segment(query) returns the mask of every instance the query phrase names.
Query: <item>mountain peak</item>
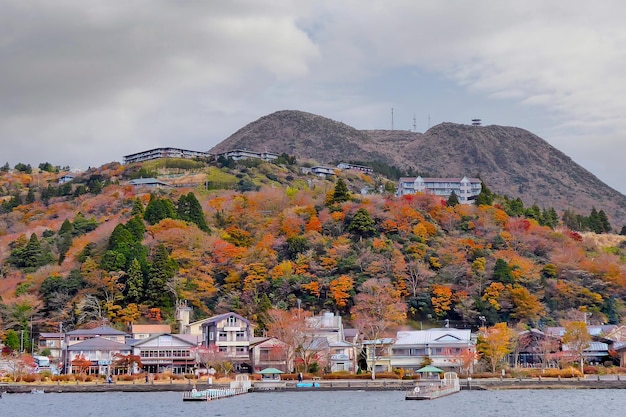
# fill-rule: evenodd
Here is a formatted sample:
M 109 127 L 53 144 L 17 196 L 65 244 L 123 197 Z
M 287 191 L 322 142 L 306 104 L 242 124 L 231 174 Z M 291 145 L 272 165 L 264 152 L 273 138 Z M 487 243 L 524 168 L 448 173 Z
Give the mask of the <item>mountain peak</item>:
M 471 175 L 481 177 L 494 192 L 515 198 L 520 197 L 526 205 L 536 204 L 540 207 L 554 207 L 558 209 L 569 209 L 581 214 L 588 214 L 592 207 L 602 208 L 618 224 L 626 224 L 626 197 L 602 182 L 595 176 L 538 136 L 522 128 L 496 125 L 478 126 L 445 122 L 432 127 L 423 134 L 404 130 L 359 130 L 346 124 L 321 116 L 297 110 L 281 110 L 263 117 L 245 126 L 209 151 L 219 153 L 235 149 L 244 149 L 289 154 L 301 159 L 310 159 L 322 163 L 345 161 L 378 161 L 404 169 L 411 168 L 427 174 L 441 177 Z

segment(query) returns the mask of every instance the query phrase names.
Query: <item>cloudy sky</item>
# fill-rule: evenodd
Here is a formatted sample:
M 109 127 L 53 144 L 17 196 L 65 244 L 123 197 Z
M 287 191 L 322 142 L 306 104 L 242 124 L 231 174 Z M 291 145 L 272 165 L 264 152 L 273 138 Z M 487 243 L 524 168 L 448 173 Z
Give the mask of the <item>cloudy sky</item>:
M 84 168 L 122 159 L 124 155 L 164 145 L 206 151 L 248 123 L 280 109 L 303 110 L 341 121 L 359 129 L 386 129 L 393 128 L 422 131 L 441 122 L 469 123 L 475 116 L 485 123 L 520 127 L 539 135 L 611 186 L 626 193 L 624 158 L 626 145 L 626 2 L 615 0 L 584 1 L 420 0 L 124 0 L 0 0 L 0 164 L 30 163 L 35 166 L 42 162 Z

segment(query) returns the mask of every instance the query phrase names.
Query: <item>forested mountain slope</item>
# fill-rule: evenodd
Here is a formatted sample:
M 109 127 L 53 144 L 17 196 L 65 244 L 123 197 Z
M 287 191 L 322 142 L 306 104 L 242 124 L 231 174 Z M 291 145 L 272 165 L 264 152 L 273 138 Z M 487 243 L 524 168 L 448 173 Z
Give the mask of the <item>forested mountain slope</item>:
M 489 324 L 504 321 L 541 327 L 568 318 L 580 319 L 581 311 L 593 312 L 593 320 L 617 324 L 626 314 L 626 244 L 618 236 L 604 246 L 558 225 L 553 228 L 539 225 L 535 220 L 507 214 L 507 205 L 451 206 L 426 194 L 398 199 L 390 195 L 361 195 L 356 192 L 362 184 L 377 181 L 366 176 L 343 173 L 338 181 L 303 175 L 298 166 L 242 161 L 230 167 L 194 166 L 193 175 L 205 174 L 216 185 L 235 181 L 233 189 L 173 188 L 153 190 L 126 185 L 126 181 L 147 167 L 108 165 L 84 173 L 68 185 L 57 185 L 52 174 L 0 173 L 3 195 L 23 198 L 18 205 L 5 204 L 0 219 L 0 313 L 2 330 L 28 330 L 32 319 L 33 332 L 56 330 L 61 322 L 66 330 L 106 320 L 121 328 L 132 322 L 163 320 L 173 322 L 176 301 L 187 300 L 194 308 L 195 319 L 233 310 L 254 321 L 262 332 L 269 307 L 296 308 L 300 299 L 303 310 L 330 310 L 344 315 L 348 321 L 364 282 L 374 279 L 392 284 L 394 294 L 407 306 L 408 320 L 439 326 L 447 319 L 455 326 L 476 326 L 483 315 Z

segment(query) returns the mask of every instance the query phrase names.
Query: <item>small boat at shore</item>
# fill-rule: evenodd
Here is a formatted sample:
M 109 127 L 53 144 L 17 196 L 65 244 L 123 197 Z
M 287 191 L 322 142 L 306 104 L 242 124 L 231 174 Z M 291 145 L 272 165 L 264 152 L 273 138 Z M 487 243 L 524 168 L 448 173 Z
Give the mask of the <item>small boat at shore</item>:
M 439 379 L 429 380 L 427 379 L 419 381 L 413 390 L 407 391 L 405 397 L 406 400 L 429 400 L 438 398 L 460 392 L 460 385 L 458 377 L 455 372 L 446 372 L 443 379 Z

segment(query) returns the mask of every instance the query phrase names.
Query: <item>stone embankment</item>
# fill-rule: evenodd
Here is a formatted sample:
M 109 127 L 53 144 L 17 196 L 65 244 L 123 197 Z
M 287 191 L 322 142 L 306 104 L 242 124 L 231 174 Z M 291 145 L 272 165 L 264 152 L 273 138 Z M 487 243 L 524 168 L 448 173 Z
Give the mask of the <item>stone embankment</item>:
M 182 382 L 178 381 L 160 382 L 140 383 L 116 382 L 112 384 L 102 383 L 7 383 L 0 384 L 0 392 L 15 393 L 29 393 L 35 391 L 42 391 L 46 393 L 81 392 L 149 392 L 170 391 L 181 392 L 190 391 L 195 383 L 197 390 L 228 388 L 229 384 L 209 384 L 205 382 L 189 381 Z M 530 378 L 476 379 L 469 381 L 465 379 L 460 381 L 462 390 L 494 390 L 517 389 L 626 389 L 626 376 L 619 377 L 613 375 L 604 377 L 588 376 L 584 379 Z M 412 389 L 416 381 L 406 380 L 323 380 L 315 381 L 315 387 L 298 387 L 294 381 L 282 381 L 270 389 L 263 388 L 260 384 L 253 383 L 252 392 L 299 391 L 311 390 L 342 391 L 356 390 L 379 391 L 387 391 L 392 390 L 401 391 Z

